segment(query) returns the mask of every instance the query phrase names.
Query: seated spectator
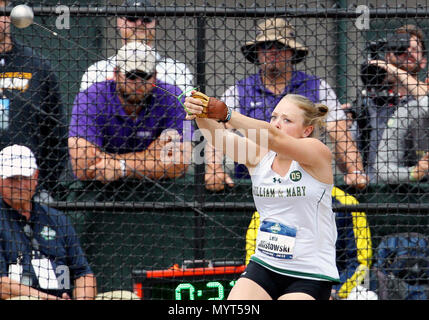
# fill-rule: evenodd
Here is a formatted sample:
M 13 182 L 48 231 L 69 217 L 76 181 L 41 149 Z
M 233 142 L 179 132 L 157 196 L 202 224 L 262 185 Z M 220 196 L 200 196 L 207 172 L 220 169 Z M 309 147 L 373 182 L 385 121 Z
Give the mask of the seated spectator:
M 157 21 L 155 17 L 139 16 L 132 14 L 124 17 L 117 17 L 117 29 L 124 46 L 127 42 L 138 41 L 142 41 L 152 48 L 154 48 L 154 44 L 156 31 Z M 157 80 L 173 85 L 177 86 L 184 92 L 192 89 L 193 81 L 193 75 L 184 63 L 175 60 L 171 58 L 161 56 L 158 52 L 154 51 L 156 58 L 156 64 Z M 80 90 L 84 91 L 94 83 L 115 79 L 115 68 L 116 66 L 115 55 L 105 60 L 101 60 L 90 66 L 86 72 L 82 77 Z M 121 6 L 131 8 L 143 8 L 152 5 L 150 0 L 125 0 Z
M 77 178 L 81 180 L 97 180 L 105 183 L 125 178 L 143 179 L 147 177 L 151 179 L 176 178 L 184 174 L 190 162 L 191 137 L 186 136 L 181 143 L 181 134 L 191 134 L 191 121 L 184 121 L 184 113 L 180 100 L 165 91 L 177 96 L 182 93 L 178 87 L 156 80 L 155 55 L 152 49 L 141 42 L 129 42 L 118 51 L 116 58 L 115 79 L 96 83 L 77 95 L 73 108 L 69 131 L 69 149 L 72 167 Z
M 344 171 L 344 180 L 346 184 L 362 189 L 366 187 L 367 181 L 360 155 L 350 133 L 347 131 L 346 114 L 342 109 L 334 91 L 326 81 L 317 77 L 298 70 L 297 64 L 305 60 L 309 50 L 297 39 L 295 30 L 284 18 L 272 18 L 264 20 L 258 24 L 256 37 L 242 46 L 241 51 L 246 59 L 257 66 L 260 71 L 241 80 L 226 90 L 221 99 L 230 107 L 246 116 L 261 120 L 270 121 L 271 113 L 278 102 L 287 94 L 293 93 L 303 95 L 315 103 L 319 103 L 327 105 L 329 109 L 326 128 L 329 136 L 334 143 L 335 149 L 336 164 Z M 233 187 L 234 181 L 224 170 L 222 164 L 222 156 L 208 143 L 205 150 L 207 156 L 206 175 L 206 188 L 210 190 L 222 190 L 225 184 Z M 250 178 L 247 169 L 242 165 L 235 165 L 235 178 Z
M 6 299 L 21 296 L 29 296 L 40 299 L 94 299 L 96 292 L 96 280 L 81 248 L 73 228 L 63 213 L 32 201 L 36 190 L 39 171 L 33 153 L 26 147 L 18 145 L 4 148 L 0 153 L 0 170 L 1 180 L 0 193 L 1 197 L 0 208 L 2 219 L 0 219 L 0 299 Z
M 131 292 L 118 290 L 97 295 L 97 289 L 96 280 L 78 240 L 74 228 L 62 212 L 33 201 L 37 186 L 39 170 L 34 155 L 30 149 L 24 146 L 15 145 L 4 148 L 0 153 L 0 210 L 2 219 L 0 221 L 0 299 L 49 300 L 90 300 L 95 299 L 120 300 L 139 299 L 136 295 Z

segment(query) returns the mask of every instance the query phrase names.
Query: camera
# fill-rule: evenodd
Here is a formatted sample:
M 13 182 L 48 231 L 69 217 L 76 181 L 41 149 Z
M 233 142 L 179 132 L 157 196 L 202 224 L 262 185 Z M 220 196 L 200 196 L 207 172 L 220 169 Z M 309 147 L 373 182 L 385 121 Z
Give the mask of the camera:
M 410 42 L 410 35 L 406 33 L 397 34 L 395 33 L 389 35 L 385 38 L 369 42 L 365 49 L 368 53 L 367 60 L 361 65 L 360 74 L 362 82 L 367 89 L 371 90 L 384 90 L 389 85 L 385 82 L 387 75 L 387 71 L 379 66 L 373 65 L 368 63 L 369 60 L 385 60 L 385 53 L 390 52 L 399 55 L 407 52 Z

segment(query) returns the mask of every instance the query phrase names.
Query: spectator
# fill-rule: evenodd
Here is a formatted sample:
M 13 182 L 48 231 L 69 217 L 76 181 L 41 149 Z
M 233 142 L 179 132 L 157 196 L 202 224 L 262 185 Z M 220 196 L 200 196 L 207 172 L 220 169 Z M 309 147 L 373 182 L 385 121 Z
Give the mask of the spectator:
M 367 89 L 368 94 L 361 99 L 361 104 L 352 112 L 357 120 L 353 122 L 351 130 L 357 132 L 356 140 L 360 141 L 359 148 L 364 156 L 364 160 L 371 181 L 375 183 L 403 183 L 422 179 L 427 173 L 427 167 L 428 155 L 424 156 L 424 152 L 418 152 L 419 146 L 427 145 L 428 138 L 421 126 L 423 118 L 428 119 L 427 83 L 419 80 L 419 72 L 425 68 L 427 63 L 424 35 L 420 29 L 413 25 L 403 25 L 387 38 L 386 52 L 383 52 L 384 56 L 368 61 L 369 65 L 377 66 L 385 70 L 387 76 L 382 77 L 378 86 L 370 85 Z M 421 156 L 420 164 L 414 168 L 418 161 Z M 371 76 L 363 73 L 362 78 Z M 404 42 L 405 46 L 400 45 Z
M 114 59 L 117 63 L 114 73 L 115 79 L 96 83 L 78 94 L 73 107 L 69 129 L 69 149 L 72 169 L 77 179 L 68 196 L 68 201 L 135 201 L 137 194 L 151 195 L 155 192 L 147 191 L 154 186 L 160 186 L 160 179 L 174 178 L 183 175 L 191 161 L 191 121 L 184 121 L 185 116 L 180 101 L 164 90 L 176 95 L 183 93 L 179 88 L 156 79 L 154 51 L 142 42 L 129 42 L 118 51 Z M 97 277 L 101 282 L 101 290 L 108 291 L 118 288 L 126 290 L 130 288 L 131 272 L 137 258 L 142 260 L 146 259 L 147 250 L 135 245 L 128 255 L 113 266 L 108 254 L 111 234 L 105 230 L 110 225 L 105 221 L 110 217 L 114 220 L 116 240 L 126 242 L 133 238 L 128 237 L 130 221 L 122 224 L 121 219 L 134 219 L 128 215 L 95 215 L 89 212 L 76 212 L 71 218 L 80 237 L 85 251 Z M 113 275 L 117 270 L 121 270 L 122 277 Z M 183 133 L 183 144 L 179 139 Z M 116 271 L 108 272 L 109 268 Z
M 96 83 L 78 94 L 74 103 L 69 131 L 69 149 L 72 162 L 72 167 L 77 178 L 81 180 L 97 180 L 103 182 L 118 180 L 126 177 L 140 179 L 147 177 L 152 179 L 173 178 L 183 175 L 189 163 L 191 140 L 188 136 L 182 145 L 179 134 L 188 128 L 190 134 L 190 121 L 184 121 L 183 109 L 178 100 L 171 95 L 164 92 L 165 89 L 178 96 L 181 92 L 179 88 L 156 80 L 155 55 L 151 48 L 140 42 L 129 42 L 118 51 L 114 59 L 117 63 L 115 70 L 115 79 Z M 154 81 L 158 87 L 153 87 Z
M 151 47 L 154 47 L 156 28 L 157 22 L 155 18 L 149 17 L 144 17 L 133 15 L 117 18 L 117 28 L 124 44 L 130 41 L 143 41 Z M 193 81 L 193 77 L 191 73 L 184 63 L 179 62 L 167 57 L 162 57 L 156 52 L 156 62 L 157 79 L 168 84 L 178 86 L 183 92 L 192 89 Z M 82 78 L 80 90 L 82 91 L 86 89 L 92 84 L 96 82 L 101 82 L 115 79 L 114 70 L 116 63 L 113 56 L 105 60 L 99 61 L 90 66 Z M 150 0 L 127 0 L 123 2 L 122 6 L 133 8 L 150 7 L 152 5 Z
M 32 201 L 37 185 L 37 179 L 39 173 L 35 158 L 31 150 L 24 146 L 15 145 L 4 148 L 0 153 L 0 193 L 1 197 L 0 202 L 1 217 L 0 222 L 0 299 L 7 299 L 22 296 L 28 296 L 39 299 L 94 299 L 96 292 L 96 281 L 85 257 L 73 228 L 64 214 L 56 210 Z M 73 280 L 74 286 L 69 284 Z
M 326 81 L 296 70 L 295 65 L 304 60 L 308 53 L 308 49 L 296 40 L 294 28 L 281 18 L 271 18 L 259 23 L 256 39 L 246 43 L 241 49 L 247 59 L 259 67 L 259 72 L 239 81 L 233 86 L 228 88 L 221 99 L 229 106 L 243 114 L 261 120 L 269 121 L 273 108 L 286 94 L 291 93 L 303 95 L 315 102 L 327 105 L 329 109 L 327 128 L 328 133 L 335 143 L 337 164 L 341 167 L 345 167 L 345 182 L 349 185 L 353 185 L 359 188 L 364 188 L 367 182 L 360 156 L 355 145 L 347 129 L 345 112 L 341 108 L 334 92 Z M 209 145 L 206 149 L 207 158 L 206 173 L 206 188 L 214 190 L 220 190 L 224 188 L 224 183 L 233 186 L 233 180 L 223 171 L 221 155 L 214 154 L 213 146 Z M 244 166 L 235 166 L 235 178 L 248 177 L 248 172 Z
M 32 200 L 37 187 L 37 180 L 39 172 L 34 155 L 29 148 L 19 145 L 15 145 L 4 148 L 0 153 L 0 210 L 2 219 L 0 221 L 0 299 L 49 299 L 122 300 L 139 299 L 133 292 L 119 290 L 97 294 L 96 280 L 82 249 L 74 229 L 65 215 L 61 212 Z
M 9 16 L 3 14 L 0 18 L 0 143 L 0 149 L 13 144 L 25 145 L 34 150 L 40 170 L 37 196 L 43 200 L 49 199 L 48 194 L 54 195 L 57 190 L 58 181 L 67 159 L 66 124 L 64 113 L 64 107 L 61 101 L 58 80 L 51 68 L 49 61 L 30 48 L 22 44 L 11 35 L 11 25 Z M 0 6 L 6 6 L 8 1 L 0 1 Z

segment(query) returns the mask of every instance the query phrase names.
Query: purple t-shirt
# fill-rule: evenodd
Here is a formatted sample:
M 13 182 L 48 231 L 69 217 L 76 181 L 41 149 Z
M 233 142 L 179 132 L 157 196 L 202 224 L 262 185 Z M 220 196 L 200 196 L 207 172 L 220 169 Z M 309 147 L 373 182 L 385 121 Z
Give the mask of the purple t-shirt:
M 237 85 L 239 96 L 240 113 L 253 118 L 261 120 L 270 121 L 272 113 L 275 107 L 285 95 L 292 93 L 302 95 L 306 97 L 315 103 L 319 103 L 319 93 L 320 81 L 318 78 L 299 71 L 293 71 L 290 82 L 285 88 L 283 93 L 276 95 L 267 89 L 262 82 L 260 73 L 255 74 L 238 82 Z
M 80 137 L 98 146 L 105 152 L 119 154 L 142 151 L 148 147 L 165 129 L 176 129 L 183 138 L 182 141 L 191 141 L 191 121 L 185 120 L 186 113 L 178 100 L 174 97 L 158 88 L 154 87 L 152 93 L 145 101 L 145 106 L 135 119 L 126 114 L 117 95 L 115 81 L 110 80 L 102 82 L 95 83 L 86 90 L 79 93 L 75 99 L 69 129 L 69 137 Z M 178 96 L 182 93 L 178 87 L 157 81 L 157 85 Z

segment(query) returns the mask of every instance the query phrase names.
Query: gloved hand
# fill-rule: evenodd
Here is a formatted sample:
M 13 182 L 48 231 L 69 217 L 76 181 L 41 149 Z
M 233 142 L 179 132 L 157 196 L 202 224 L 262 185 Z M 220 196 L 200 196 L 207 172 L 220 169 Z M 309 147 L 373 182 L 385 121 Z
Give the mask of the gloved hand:
M 199 99 L 202 103 L 203 109 L 201 113 L 195 115 L 201 118 L 208 118 L 217 120 L 223 122 L 229 121 L 231 115 L 231 111 L 225 103 L 213 97 L 209 97 L 202 93 L 194 90 L 191 94 L 191 98 Z

